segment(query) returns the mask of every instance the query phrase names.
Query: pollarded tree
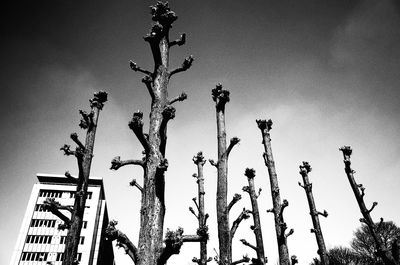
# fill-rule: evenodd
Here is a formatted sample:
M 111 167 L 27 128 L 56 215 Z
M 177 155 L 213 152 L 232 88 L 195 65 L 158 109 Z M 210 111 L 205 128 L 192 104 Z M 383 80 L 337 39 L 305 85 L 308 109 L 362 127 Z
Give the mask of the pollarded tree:
M 139 165 L 144 169 L 143 185 L 134 185 L 140 188 L 142 195 L 141 199 L 140 222 L 139 241 L 137 249 L 133 244 L 126 244 L 126 236 L 120 239 L 114 236 L 109 238 L 117 240 L 118 244 L 123 244 L 124 248 L 128 247 L 134 253 L 130 256 L 136 265 L 164 265 L 171 255 L 179 253 L 181 245 L 185 242 L 199 242 L 207 239 L 206 235 L 197 235 L 189 236 L 183 235 L 183 229 L 179 228 L 176 232 L 167 231 L 164 241 L 163 239 L 165 208 L 165 173 L 168 167 L 168 162 L 166 157 L 167 125 L 169 121 L 175 117 L 175 109 L 172 105 L 178 101 L 184 101 L 188 96 L 184 93 L 172 99 L 168 97 L 168 86 L 170 77 L 191 67 L 193 60 L 192 56 L 187 57 L 179 68 L 170 71 L 169 64 L 169 51 L 172 46 L 185 44 L 186 35 L 182 34 L 178 40 L 169 41 L 169 32 L 173 23 L 177 18 L 176 14 L 171 10 L 168 4 L 158 1 L 151 9 L 152 19 L 154 23 L 149 34 L 144 37 L 145 41 L 149 43 L 152 52 L 154 63 L 154 71 L 144 70 L 131 60 L 130 66 L 133 71 L 144 73 L 145 77 L 141 80 L 146 86 L 151 98 L 151 104 L 149 130 L 147 134 L 143 132 L 143 113 L 139 111 L 134 113 L 129 126 L 142 145 L 144 157 L 138 160 L 128 160 L 124 161 L 117 157 L 113 159 L 111 169 L 117 169 L 126 165 Z M 116 230 L 114 225 L 109 227 L 113 235 L 123 234 Z
M 365 187 L 361 184 L 357 184 L 354 178 L 355 171 L 351 168 L 351 162 L 350 158 L 352 154 L 352 150 L 350 146 L 344 146 L 339 149 L 343 154 L 345 167 L 345 171 L 349 181 L 351 187 L 355 196 L 361 212 L 363 217 L 359 220 L 367 226 L 376 248 L 376 255 L 383 260 L 384 265 L 399 265 L 400 261 L 396 253 L 393 257 L 392 255 L 387 247 L 383 243 L 382 239 L 378 233 L 378 227 L 373 221 L 370 214 L 378 203 L 374 201 L 371 208 L 367 209 L 364 201 L 365 191 Z
M 272 200 L 273 204 L 273 208 L 267 211 L 274 214 L 275 227 L 278 246 L 279 256 L 279 265 L 285 265 L 294 264 L 298 262 L 294 255 L 290 260 L 289 253 L 287 244 L 287 240 L 288 236 L 292 235 L 295 230 L 291 229 L 286 233 L 287 228 L 287 224 L 284 220 L 283 215 L 284 210 L 289 204 L 287 200 L 281 201 L 280 192 L 277 175 L 275 167 L 275 163 L 272 152 L 270 132 L 272 128 L 272 120 L 256 120 L 257 124 L 262 133 L 263 143 L 265 151 L 263 155 L 265 164 L 268 169 L 270 184 Z
M 193 162 L 196 164 L 198 173 L 193 175 L 194 178 L 196 178 L 196 182 L 198 186 L 198 203 L 196 198 L 193 198 L 193 201 L 197 209 L 198 213 L 196 214 L 195 210 L 191 207 L 189 207 L 190 212 L 197 218 L 199 227 L 198 228 L 197 234 L 201 234 L 208 235 L 208 227 L 206 223 L 209 215 L 205 213 L 205 206 L 204 208 L 205 203 L 204 196 L 205 198 L 204 180 L 203 167 L 206 162 L 202 153 L 203 152 L 198 152 L 193 158 Z M 201 241 L 200 244 L 200 257 L 199 259 L 195 257 L 191 261 L 195 262 L 200 265 L 205 265 L 213 259 L 207 257 L 207 241 Z
M 300 170 L 300 174 L 304 180 L 302 185 L 299 181 L 298 183 L 305 191 L 309 205 L 310 213 L 313 225 L 313 229 L 310 231 L 315 234 L 316 239 L 318 247 L 317 253 L 320 255 L 321 265 L 329 265 L 329 261 L 326 249 L 325 243 L 322 232 L 319 219 L 319 215 L 326 217 L 328 216 L 327 211 L 321 212 L 317 211 L 316 208 L 314 198 L 312 191 L 312 183 L 310 183 L 308 175 L 311 171 L 311 165 L 307 162 L 303 162 L 303 164 L 299 166 Z
M 251 213 L 253 217 L 254 224 L 251 228 L 255 235 L 256 242 L 256 246 L 249 243 L 244 239 L 241 240 L 242 243 L 256 251 L 257 255 L 257 259 L 252 258 L 252 264 L 257 265 L 263 265 L 268 262 L 264 252 L 264 245 L 261 228 L 261 224 L 259 211 L 258 204 L 257 200 L 261 192 L 261 188 L 259 189 L 258 194 L 255 190 L 254 180 L 255 176 L 255 169 L 246 168 L 245 172 L 245 176 L 247 177 L 249 185 L 243 187 L 243 191 L 248 193 L 251 201 L 252 209 Z
M 211 164 L 217 168 L 217 196 L 216 203 L 218 228 L 219 252 L 218 262 L 222 265 L 228 265 L 237 264 L 248 261 L 248 259 L 245 255 L 241 260 L 232 262 L 232 240 L 241 221 L 245 219 L 249 218 L 249 210 L 244 209 L 230 227 L 229 218 L 230 211 L 234 204 L 241 199 L 241 195 L 235 194 L 231 202 L 228 204 L 227 196 L 228 192 L 228 159 L 231 151 L 235 145 L 239 143 L 240 139 L 234 136 L 230 141 L 229 147 L 227 146 L 225 120 L 225 106 L 229 101 L 230 91 L 223 89 L 221 84 L 217 84 L 215 88 L 212 91 L 212 98 L 216 105 L 217 134 L 218 158 L 216 162 L 213 160 L 209 160 Z
M 63 260 L 63 265 L 69 265 L 78 264 L 77 255 L 79 242 L 87 196 L 90 171 L 92 161 L 95 138 L 99 114 L 107 100 L 107 93 L 101 91 L 96 93 L 95 92 L 93 99 L 90 100 L 91 111 L 88 113 L 84 111 L 80 110 L 82 118 L 79 125 L 81 128 L 86 130 L 86 139 L 84 144 L 78 139 L 78 135 L 76 133 L 72 133 L 70 137 L 77 145 L 75 151 L 72 151 L 70 146 L 66 144 L 60 148 L 67 155 L 74 155 L 77 160 L 79 172 L 77 178 L 73 177 L 68 171 L 64 174 L 71 182 L 77 185 L 75 196 L 74 207 L 63 206 L 53 199 L 48 198 L 44 203 L 44 207 L 64 221 L 64 224 L 59 226 L 59 229 L 68 229 Z M 67 216 L 59 210 L 66 210 L 71 213 L 70 217 Z

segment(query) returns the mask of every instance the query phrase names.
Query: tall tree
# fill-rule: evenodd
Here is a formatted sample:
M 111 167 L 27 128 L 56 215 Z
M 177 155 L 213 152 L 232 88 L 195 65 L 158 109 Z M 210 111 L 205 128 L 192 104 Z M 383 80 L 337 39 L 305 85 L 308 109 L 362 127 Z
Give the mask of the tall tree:
M 61 149 L 65 155 L 74 155 L 77 160 L 79 173 L 78 174 L 78 178 L 73 177 L 68 171 L 64 175 L 77 185 L 74 204 L 73 208 L 64 206 L 53 199 L 48 198 L 44 203 L 44 207 L 64 221 L 64 224 L 59 227 L 61 229 L 68 229 L 63 260 L 63 265 L 69 265 L 78 264 L 77 255 L 78 248 L 82 226 L 85 206 L 87 197 L 88 185 L 92 160 L 96 132 L 100 110 L 102 110 L 104 104 L 107 100 L 107 93 L 102 91 L 95 93 L 93 99 L 90 100 L 91 111 L 88 113 L 84 111 L 80 110 L 82 118 L 79 125 L 81 128 L 86 130 L 86 139 L 84 145 L 78 138 L 77 133 L 72 133 L 70 137 L 77 145 L 75 151 L 72 151 L 70 145 L 65 144 Z M 60 210 L 68 210 L 71 214 L 70 218 L 63 214 Z
M 244 209 L 233 223 L 230 229 L 229 216 L 229 212 L 234 204 L 242 198 L 239 194 L 235 194 L 232 200 L 229 204 L 227 199 L 228 191 L 228 159 L 231 151 L 235 145 L 239 143 L 240 139 L 234 136 L 230 141 L 229 147 L 227 146 L 225 120 L 225 105 L 230 101 L 230 91 L 223 89 L 221 84 L 217 84 L 215 88 L 212 91 L 212 98 L 215 103 L 217 126 L 218 158 L 217 162 L 210 160 L 210 163 L 217 168 L 217 195 L 216 204 L 218 228 L 219 250 L 219 264 L 224 265 L 238 264 L 237 261 L 232 263 L 232 240 L 241 220 L 249 218 L 248 210 Z
M 367 263 L 363 257 L 356 253 L 353 249 L 345 247 L 335 247 L 327 251 L 327 254 L 330 264 L 339 265 L 377 265 L 375 264 L 371 264 Z M 310 265 L 322 265 L 322 263 L 319 259 L 315 258 L 314 258 L 313 262 L 310 263 Z
M 345 171 L 349 181 L 351 187 L 355 196 L 361 212 L 364 217 L 359 220 L 367 226 L 375 244 L 377 256 L 379 256 L 382 260 L 385 265 L 399 265 L 400 261 L 394 259 L 388 250 L 388 248 L 386 248 L 377 232 L 378 229 L 371 217 L 370 214 L 375 207 L 379 203 L 374 202 L 371 208 L 367 210 L 364 200 L 365 193 L 365 189 L 362 184 L 357 184 L 354 178 L 355 171 L 351 168 L 351 162 L 350 158 L 352 154 L 352 150 L 350 146 L 344 146 L 339 149 L 342 151 L 344 157 Z
M 196 180 L 198 187 L 198 203 L 196 198 L 192 198 L 198 211 L 198 215 L 191 206 L 189 209 L 197 219 L 199 227 L 197 233 L 198 234 L 208 234 L 208 227 L 206 224 L 209 215 L 205 213 L 205 203 L 204 199 L 205 195 L 204 182 L 203 167 L 206 161 L 203 156 L 202 152 L 198 152 L 193 158 L 193 162 L 197 167 L 197 174 L 193 174 L 193 176 Z M 200 244 L 200 259 L 195 257 L 191 260 L 201 265 L 205 265 L 213 259 L 211 258 L 207 258 L 207 241 L 201 241 Z
M 158 1 L 151 9 L 152 19 L 154 23 L 149 34 L 144 37 L 145 41 L 149 43 L 154 61 L 154 68 L 152 72 L 141 68 L 135 62 L 131 61 L 130 66 L 133 71 L 144 73 L 145 77 L 141 80 L 146 86 L 151 98 L 151 103 L 149 131 L 146 135 L 143 131 L 143 113 L 139 111 L 134 113 L 129 126 L 136 136 L 144 149 L 144 158 L 137 160 L 121 160 L 119 156 L 113 159 L 111 169 L 116 169 L 126 165 L 140 165 L 144 171 L 142 190 L 139 239 L 138 247 L 131 250 L 138 252 L 133 255 L 133 261 L 138 265 L 164 265 L 171 255 L 179 253 L 181 245 L 185 242 L 201 241 L 206 240 L 206 235 L 197 235 L 189 236 L 183 235 L 183 229 L 179 228 L 176 232 L 167 231 L 164 241 L 163 239 L 165 208 L 165 173 L 168 167 L 168 162 L 166 158 L 167 126 L 168 122 L 175 117 L 175 109 L 172 105 L 178 101 L 184 101 L 188 96 L 184 93 L 172 99 L 168 98 L 168 85 L 171 77 L 190 68 L 193 61 L 193 56 L 187 57 L 179 68 L 173 70 L 169 70 L 169 52 L 171 47 L 184 44 L 187 36 L 183 33 L 180 38 L 174 41 L 169 41 L 169 32 L 177 16 L 170 8 L 168 4 Z
M 383 264 L 381 258 L 377 257 L 376 253 L 377 253 L 376 247 L 372 236 L 367 225 L 363 224 L 362 226 L 355 231 L 353 240 L 351 242 L 351 246 L 356 253 L 364 257 L 368 260 L 370 264 Z M 392 255 L 395 260 L 396 258 L 396 250 L 398 254 L 399 249 L 398 242 L 400 242 L 400 228 L 396 224 L 391 221 L 383 221 L 376 223 L 375 222 L 376 232 L 381 239 L 384 246 Z
M 283 211 L 289 204 L 287 200 L 281 201 L 280 192 L 274 159 L 273 157 L 271 144 L 270 131 L 272 128 L 272 120 L 256 120 L 257 124 L 262 133 L 263 143 L 265 151 L 263 155 L 266 167 L 267 166 L 269 175 L 273 208 L 267 211 L 274 213 L 275 228 L 279 254 L 279 261 L 280 265 L 287 265 L 291 264 L 291 260 L 289 256 L 289 252 L 287 244 L 287 237 L 293 234 L 294 230 L 292 229 L 286 234 L 287 226 L 284 220 L 283 215 Z M 293 259 L 292 263 L 297 261 L 297 259 Z
M 298 183 L 305 191 L 309 205 L 310 213 L 313 225 L 313 229 L 310 231 L 315 234 L 316 239 L 318 247 L 317 253 L 320 255 L 321 265 L 329 265 L 329 260 L 327 254 L 325 243 L 322 232 L 319 219 L 319 215 L 326 217 L 329 215 L 326 211 L 322 212 L 317 211 L 316 208 L 314 198 L 312 191 L 312 184 L 310 183 L 308 175 L 311 171 L 311 165 L 307 162 L 303 162 L 303 164 L 299 166 L 300 170 L 300 174 L 303 180 L 303 184 Z
M 245 172 L 245 176 L 247 177 L 249 185 L 242 188 L 244 192 L 248 193 L 251 201 L 252 209 L 251 213 L 253 217 L 254 224 L 251 228 L 255 235 L 256 242 L 256 246 L 249 243 L 244 239 L 241 239 L 241 242 L 245 245 L 251 248 L 256 251 L 257 255 L 257 259 L 252 259 L 252 263 L 255 265 L 262 265 L 268 262 L 266 257 L 265 257 L 263 240 L 261 228 L 261 224 L 259 211 L 257 199 L 261 191 L 261 187 L 258 192 L 258 195 L 255 189 L 254 181 L 255 175 L 255 169 L 246 168 Z

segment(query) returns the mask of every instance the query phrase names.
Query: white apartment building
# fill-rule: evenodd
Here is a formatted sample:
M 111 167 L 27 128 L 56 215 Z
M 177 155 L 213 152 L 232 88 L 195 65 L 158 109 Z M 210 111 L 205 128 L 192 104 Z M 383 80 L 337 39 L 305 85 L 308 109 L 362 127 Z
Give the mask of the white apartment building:
M 48 211 L 43 211 L 42 204 L 46 198 L 54 198 L 62 205 L 68 205 L 73 206 L 76 189 L 76 185 L 63 175 L 37 174 L 39 182 L 34 185 L 32 191 L 11 260 L 10 265 L 61 265 L 62 263 L 64 249 L 67 230 L 59 230 L 58 225 L 63 223 L 60 219 Z M 103 183 L 101 178 L 91 178 L 89 182 L 88 195 L 81 234 L 80 244 L 78 248 L 78 257 L 81 265 L 115 265 L 112 245 L 110 241 L 104 240 L 103 232 L 108 223 L 108 217 L 104 192 Z M 70 212 L 62 211 L 66 216 L 70 216 Z

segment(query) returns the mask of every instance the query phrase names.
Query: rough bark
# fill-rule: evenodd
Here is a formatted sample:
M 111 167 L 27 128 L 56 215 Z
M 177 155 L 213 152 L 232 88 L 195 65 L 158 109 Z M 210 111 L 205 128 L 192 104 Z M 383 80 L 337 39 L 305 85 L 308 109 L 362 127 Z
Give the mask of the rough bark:
M 107 93 L 101 91 L 94 94 L 94 98 L 90 100 L 91 112 L 87 113 L 81 110 L 80 111 L 82 118 L 79 125 L 81 128 L 86 130 L 86 139 L 84 144 L 78 139 L 78 135 L 76 133 L 72 133 L 70 137 L 77 145 L 75 152 L 71 150 L 69 145 L 66 144 L 59 149 L 64 151 L 64 155 L 74 155 L 77 159 L 79 173 L 77 178 L 72 177 L 68 170 L 65 174 L 65 176 L 77 185 L 75 196 L 74 207 L 68 207 L 61 205 L 53 199 L 47 199 L 44 203 L 45 208 L 47 209 L 64 221 L 64 224 L 60 225 L 58 229 L 68 229 L 66 240 L 63 263 L 63 265 L 69 265 L 78 264 L 77 255 L 78 248 L 82 226 L 87 194 L 90 171 L 93 155 L 94 144 L 99 114 L 107 100 Z M 70 218 L 59 211 L 62 210 L 68 210 L 71 214 Z
M 118 157 L 112 161 L 111 169 L 117 169 L 121 166 L 132 164 L 140 165 L 144 168 L 143 185 L 139 185 L 135 180 L 132 184 L 140 190 L 142 195 L 141 199 L 140 226 L 137 260 L 136 265 L 160 265 L 165 263 L 171 255 L 179 252 L 176 247 L 180 244 L 172 244 L 171 238 L 175 237 L 178 242 L 186 242 L 187 238 L 178 232 L 167 232 L 167 237 L 164 243 L 163 236 L 165 209 L 165 172 L 169 166 L 166 157 L 167 127 L 168 121 L 175 117 L 175 109 L 171 104 L 187 99 L 185 92 L 173 99 L 168 99 L 168 86 L 170 78 L 175 74 L 189 69 L 193 61 L 193 56 L 187 57 L 179 68 L 173 70 L 169 70 L 169 51 L 172 46 L 185 44 L 186 34 L 182 35 L 180 39 L 172 42 L 169 41 L 169 31 L 177 17 L 175 13 L 170 9 L 168 3 L 158 2 L 151 9 L 152 19 L 154 23 L 149 34 L 144 37 L 145 41 L 149 43 L 152 52 L 154 63 L 154 68 L 152 72 L 141 68 L 135 62 L 131 61 L 130 66 L 133 71 L 145 74 L 142 81 L 146 86 L 151 98 L 149 130 L 146 135 L 143 131 L 143 113 L 139 111 L 135 112 L 129 126 L 137 137 L 144 150 L 144 158 L 140 160 L 128 160 L 123 163 Z
M 303 162 L 303 165 L 299 166 L 300 170 L 300 174 L 303 180 L 303 186 L 299 181 L 299 184 L 305 191 L 309 205 L 310 213 L 313 225 L 313 229 L 310 231 L 315 234 L 316 239 L 318 247 L 317 253 L 319 254 L 321 263 L 323 265 L 329 265 L 329 261 L 325 244 L 321 228 L 319 218 L 319 214 L 327 218 L 328 214 L 325 210 L 323 213 L 317 211 L 316 208 L 314 199 L 312 191 L 312 185 L 309 180 L 308 173 L 311 172 L 311 165 L 307 162 Z
M 202 234 L 206 235 L 208 240 L 208 227 L 206 223 L 208 216 L 208 214 L 205 214 L 204 199 L 205 195 L 204 182 L 203 167 L 206 161 L 203 156 L 202 152 L 198 152 L 196 156 L 193 157 L 193 161 L 197 166 L 198 173 L 193 175 L 197 179 L 198 191 L 198 205 L 194 197 L 193 201 L 194 201 L 198 210 L 198 215 L 195 214 L 198 220 L 199 227 L 197 233 L 201 235 Z M 213 259 L 207 257 L 207 240 L 200 241 L 200 259 L 195 258 L 191 261 L 198 263 L 200 265 L 205 265 Z
M 350 158 L 352 154 L 352 150 L 350 146 L 344 146 L 339 149 L 343 154 L 345 167 L 345 171 L 349 181 L 351 187 L 355 196 L 361 212 L 363 216 L 360 220 L 360 222 L 364 223 L 368 226 L 370 233 L 374 240 L 376 246 L 377 254 L 382 260 L 385 265 L 399 265 L 399 262 L 394 259 L 390 254 L 387 248 L 385 247 L 376 231 L 377 228 L 370 215 L 370 212 L 374 209 L 378 202 L 374 202 L 371 208 L 367 210 L 364 200 L 365 193 L 365 189 L 362 184 L 357 184 L 354 178 L 355 171 L 351 168 L 351 162 Z
M 253 218 L 254 224 L 251 228 L 255 235 L 256 243 L 256 247 L 253 247 L 249 244 L 245 244 L 246 241 L 242 241 L 243 244 L 249 246 L 255 250 L 257 254 L 257 259 L 256 264 L 263 264 L 267 263 L 267 258 L 265 257 L 263 241 L 260 217 L 257 200 L 258 196 L 255 190 L 254 180 L 255 174 L 255 170 L 247 168 L 245 171 L 245 175 L 248 180 L 249 186 L 243 187 L 243 191 L 248 193 L 251 201 L 252 207 L 252 211 L 251 211 Z
M 271 144 L 270 131 L 272 127 L 272 120 L 256 120 L 258 126 L 262 133 L 263 143 L 265 151 L 263 157 L 268 170 L 271 189 L 272 200 L 273 204 L 273 208 L 267 211 L 274 213 L 275 228 L 279 254 L 279 265 L 290 265 L 290 260 L 287 242 L 287 237 L 293 233 L 293 228 L 286 234 L 287 225 L 284 221 L 283 214 L 284 209 L 288 206 L 288 201 L 286 200 L 281 201 L 280 193 L 274 159 L 273 157 Z
M 216 204 L 218 228 L 219 250 L 219 263 L 225 265 L 230 265 L 232 262 L 232 241 L 229 224 L 229 213 L 227 200 L 228 186 L 228 160 L 229 154 L 235 144 L 239 142 L 239 138 L 232 138 L 229 146 L 227 147 L 226 139 L 225 116 L 225 106 L 228 101 L 229 103 L 229 91 L 222 89 L 222 85 L 218 84 L 212 91 L 212 96 L 213 100 L 216 104 L 217 135 L 218 147 L 218 161 L 216 162 L 210 161 L 213 165 L 217 167 L 217 195 Z

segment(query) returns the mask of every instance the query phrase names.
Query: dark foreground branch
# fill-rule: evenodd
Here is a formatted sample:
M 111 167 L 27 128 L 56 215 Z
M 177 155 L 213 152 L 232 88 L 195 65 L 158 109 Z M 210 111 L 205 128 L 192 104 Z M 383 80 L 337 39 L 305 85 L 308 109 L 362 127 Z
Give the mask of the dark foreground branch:
M 68 206 L 63 206 L 53 198 L 46 198 L 46 199 L 43 203 L 43 209 L 51 212 L 58 217 L 64 222 L 64 226 L 59 227 L 62 228 L 67 228 L 70 226 L 71 220 L 71 219 L 67 217 L 67 216 L 60 212 L 60 210 L 66 210 L 70 212 L 72 212 L 72 208 Z
M 134 244 L 132 243 L 126 235 L 114 227 L 118 224 L 118 222 L 113 220 L 111 221 L 110 221 L 105 231 L 106 239 L 106 240 L 110 240 L 112 241 L 117 240 L 117 246 L 120 247 L 124 248 L 125 252 L 132 260 L 136 265 L 138 258 L 138 251 Z

